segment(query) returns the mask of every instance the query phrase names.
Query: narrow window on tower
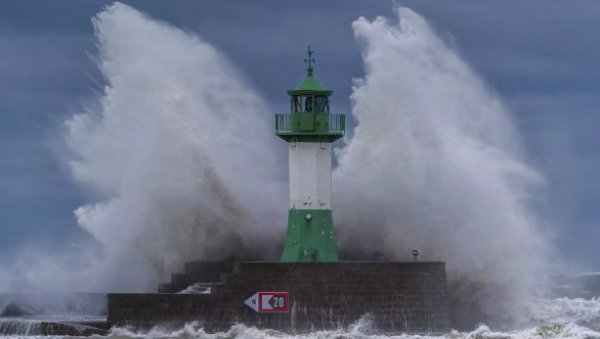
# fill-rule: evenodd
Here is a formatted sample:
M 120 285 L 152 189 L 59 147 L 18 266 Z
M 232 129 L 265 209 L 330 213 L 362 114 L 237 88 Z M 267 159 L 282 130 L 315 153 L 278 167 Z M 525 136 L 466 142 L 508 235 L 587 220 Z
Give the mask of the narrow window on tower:
M 314 112 L 314 100 L 312 96 L 307 96 L 305 102 L 305 112 Z
M 315 99 L 315 112 L 329 112 L 329 107 L 328 100 L 327 96 L 316 96 Z
M 293 96 L 291 99 L 291 112 L 300 112 L 302 111 L 301 106 L 301 101 L 298 96 Z

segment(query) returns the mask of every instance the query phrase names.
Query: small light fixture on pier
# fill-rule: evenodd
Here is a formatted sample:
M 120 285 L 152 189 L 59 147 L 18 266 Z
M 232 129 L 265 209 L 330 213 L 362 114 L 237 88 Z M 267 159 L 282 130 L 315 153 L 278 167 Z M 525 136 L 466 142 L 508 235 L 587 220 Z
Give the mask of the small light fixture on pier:
M 415 249 L 415 250 L 412 251 L 413 257 L 415 262 L 417 262 L 418 261 L 419 251 Z

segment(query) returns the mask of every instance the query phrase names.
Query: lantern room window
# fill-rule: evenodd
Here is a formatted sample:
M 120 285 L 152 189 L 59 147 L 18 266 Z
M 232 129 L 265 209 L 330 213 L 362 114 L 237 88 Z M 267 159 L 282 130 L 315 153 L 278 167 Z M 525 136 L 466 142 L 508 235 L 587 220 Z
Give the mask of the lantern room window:
M 314 100 L 315 100 L 314 106 L 315 112 L 324 112 L 329 113 L 329 108 L 328 97 L 326 96 L 316 96 Z
M 327 96 L 292 96 L 291 101 L 291 112 L 322 112 L 329 113 L 329 105 Z

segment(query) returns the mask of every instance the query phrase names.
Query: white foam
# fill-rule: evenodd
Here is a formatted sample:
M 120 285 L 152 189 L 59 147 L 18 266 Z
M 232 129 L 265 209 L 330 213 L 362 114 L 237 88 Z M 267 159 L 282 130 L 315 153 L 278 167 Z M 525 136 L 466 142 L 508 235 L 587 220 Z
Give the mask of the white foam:
M 462 297 L 478 303 L 485 311 L 495 315 L 509 314 L 506 309 L 522 300 L 538 277 L 545 260 L 547 249 L 544 235 L 539 228 L 537 217 L 528 206 L 535 187 L 543 181 L 542 177 L 523 160 L 522 149 L 510 113 L 501 100 L 451 47 L 441 40 L 423 18 L 408 8 L 399 8 L 397 22 L 381 17 L 371 20 L 360 18 L 352 24 L 362 51 L 367 75 L 356 80 L 351 98 L 353 105 L 352 112 L 358 123 L 345 147 L 339 151 L 339 167 L 334 170 L 334 210 L 341 246 L 367 252 L 380 252 L 387 258 L 411 260 L 411 250 L 418 249 L 422 260 L 446 260 L 451 283 L 460 285 L 452 291 L 464 289 Z
M 96 105 L 91 105 L 67 121 L 68 134 L 69 164 L 76 181 L 90 193 L 91 201 L 75 211 L 78 223 L 101 246 L 76 250 L 64 257 L 21 256 L 18 267 L 27 271 L 12 285 L 38 289 L 104 291 L 134 291 L 155 290 L 158 283 L 166 281 L 171 273 L 181 270 L 185 261 L 204 259 L 218 260 L 246 247 L 256 248 L 268 244 L 260 251 L 267 256 L 277 248 L 275 239 L 284 238 L 286 206 L 283 168 L 275 159 L 275 138 L 272 129 L 273 114 L 223 55 L 213 47 L 196 36 L 155 20 L 124 4 L 114 2 L 93 19 L 98 45 L 98 63 L 106 83 Z
M 482 325 L 470 332 L 461 332 L 455 331 L 438 335 L 428 335 L 406 334 L 388 335 L 370 334 L 371 330 L 367 321 L 361 320 L 348 329 L 324 331 L 318 331 L 310 333 L 293 335 L 273 330 L 260 330 L 254 327 L 249 327 L 242 325 L 234 325 L 228 331 L 216 333 L 207 333 L 196 323 L 187 324 L 184 328 L 177 330 L 167 330 L 157 327 L 147 332 L 135 332 L 125 329 L 113 329 L 108 337 L 159 338 L 191 338 L 214 339 L 234 338 L 241 339 L 273 338 L 288 339 L 384 339 L 494 339 L 567 338 L 573 339 L 600 338 L 600 333 L 576 324 L 554 325 L 548 325 L 532 327 L 522 330 L 509 331 L 505 332 L 491 330 L 488 326 Z
M 195 283 L 197 284 L 193 284 L 178 292 L 176 293 L 179 294 L 211 294 L 212 289 L 210 286 L 206 286 L 201 283 Z
M 572 323 L 593 323 L 600 327 L 600 298 L 589 299 L 575 298 L 557 298 L 555 299 L 541 299 L 530 302 L 528 306 L 528 313 L 530 321 L 534 322 L 567 324 Z

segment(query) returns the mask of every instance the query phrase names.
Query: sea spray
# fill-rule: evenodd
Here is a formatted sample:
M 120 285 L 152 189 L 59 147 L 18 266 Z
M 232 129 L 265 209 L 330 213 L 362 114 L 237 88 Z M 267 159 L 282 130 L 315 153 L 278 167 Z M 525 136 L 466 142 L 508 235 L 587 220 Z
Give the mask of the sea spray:
M 339 165 L 334 172 L 334 210 L 340 245 L 343 249 L 388 259 L 410 260 L 412 248 L 421 251 L 420 259 L 446 261 L 453 292 L 459 292 L 458 302 L 467 305 L 469 321 L 477 321 L 476 313 L 514 316 L 513 310 L 531 290 L 536 276 L 543 267 L 547 247 L 536 217 L 529 206 L 533 189 L 543 181 L 542 177 L 524 162 L 518 138 L 509 113 L 501 101 L 468 66 L 457 53 L 439 38 L 423 18 L 407 8 L 399 8 L 397 24 L 379 16 L 373 22 L 361 17 L 353 23 L 354 32 L 362 50 L 366 74 L 356 81 L 351 97 L 353 108 L 352 112 L 358 123 L 351 138 L 339 152 Z
M 28 282 L 60 289 L 103 291 L 152 291 L 172 273 L 181 270 L 185 261 L 204 259 L 218 260 L 259 247 L 258 243 L 275 244 L 283 238 L 285 215 L 285 175 L 275 160 L 275 142 L 270 123 L 271 113 L 222 54 L 196 36 L 150 18 L 127 5 L 115 3 L 96 16 L 93 23 L 98 41 L 97 61 L 106 84 L 98 100 L 99 104 L 71 118 L 67 123 L 68 134 L 66 139 L 70 157 L 69 165 L 76 181 L 88 190 L 93 200 L 75 211 L 79 225 L 89 233 L 99 245 L 99 250 L 77 254 L 85 258 L 87 264 L 69 273 L 69 267 L 48 269 L 43 261 L 34 270 L 35 281 Z M 263 248 L 260 253 L 268 257 L 274 245 Z

